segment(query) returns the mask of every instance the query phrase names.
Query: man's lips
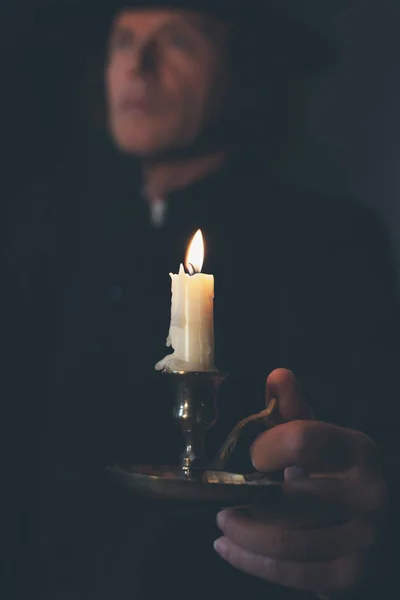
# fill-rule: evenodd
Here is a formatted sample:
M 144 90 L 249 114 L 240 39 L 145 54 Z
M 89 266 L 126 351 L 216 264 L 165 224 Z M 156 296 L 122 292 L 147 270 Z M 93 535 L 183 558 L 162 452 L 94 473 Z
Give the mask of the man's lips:
M 142 112 L 147 111 L 151 109 L 151 104 L 148 98 L 135 98 L 127 98 L 121 101 L 120 105 L 120 109 L 124 112 Z

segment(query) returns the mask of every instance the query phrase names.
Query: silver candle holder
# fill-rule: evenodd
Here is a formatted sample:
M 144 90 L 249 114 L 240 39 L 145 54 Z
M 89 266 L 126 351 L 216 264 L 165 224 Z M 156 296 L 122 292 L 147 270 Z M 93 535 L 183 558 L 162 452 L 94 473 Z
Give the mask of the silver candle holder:
M 244 506 L 260 497 L 267 501 L 275 502 L 281 491 L 277 481 L 267 475 L 231 473 L 225 471 L 226 464 L 234 451 L 243 431 L 248 424 L 257 421 L 267 429 L 281 422 L 277 408 L 277 403 L 274 398 L 265 409 L 242 420 L 233 429 L 215 456 L 211 458 L 205 455 L 204 444 L 208 432 L 218 421 L 217 399 L 219 387 L 226 377 L 217 370 L 208 372 L 187 372 L 183 371 L 165 372 L 162 376 L 166 378 L 173 387 L 174 400 L 173 407 L 173 418 L 181 427 L 183 442 L 183 451 L 177 465 L 110 465 L 107 470 L 109 477 L 117 484 L 136 496 L 159 500 L 196 505 L 201 504 L 221 508 L 225 506 Z
M 210 372 L 176 372 L 169 374 L 173 377 L 175 396 L 173 414 L 175 420 L 179 422 L 184 437 L 184 450 L 180 458 L 180 465 L 183 477 L 188 478 L 195 476 L 198 470 L 211 469 L 218 471 L 222 471 L 235 449 L 238 441 L 246 426 L 255 422 L 259 422 L 267 429 L 275 426 L 283 421 L 279 414 L 276 398 L 271 399 L 267 407 L 258 413 L 250 415 L 236 424 L 216 455 L 211 461 L 205 454 L 204 449 L 205 438 L 211 427 L 215 425 L 218 419 L 217 398 L 219 387 L 226 377 L 218 371 Z
M 184 449 L 180 459 L 180 465 L 183 477 L 188 479 L 195 476 L 196 471 L 206 469 L 209 463 L 204 450 L 204 443 L 207 432 L 218 420 L 217 397 L 219 387 L 225 377 L 217 371 L 211 372 L 181 372 L 177 371 L 166 375 L 171 378 L 174 388 L 174 400 L 173 417 L 179 424 L 183 435 Z

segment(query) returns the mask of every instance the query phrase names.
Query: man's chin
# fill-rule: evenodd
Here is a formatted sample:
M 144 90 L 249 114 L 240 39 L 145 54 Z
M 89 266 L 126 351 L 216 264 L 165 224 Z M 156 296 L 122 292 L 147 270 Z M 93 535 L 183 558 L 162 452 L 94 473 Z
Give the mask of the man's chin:
M 138 158 L 151 158 L 160 154 L 164 154 L 168 149 L 171 144 L 170 136 L 158 132 L 151 128 L 143 127 L 143 124 L 138 123 L 136 127 L 129 126 L 111 128 L 111 134 L 115 144 L 122 153 L 132 155 Z
M 119 150 L 123 153 L 132 155 L 138 158 L 143 158 L 143 159 L 152 157 L 160 152 L 161 149 L 157 145 L 149 143 L 141 143 L 133 142 L 130 140 L 115 140 L 116 145 Z
M 121 132 L 113 131 L 112 136 L 117 147 L 122 153 L 131 155 L 138 159 L 149 160 L 178 160 L 204 153 L 204 150 L 210 151 L 210 144 L 204 143 L 200 136 L 193 136 L 193 139 L 186 140 L 182 140 L 176 134 L 172 135 L 170 131 L 165 135 L 138 135 L 138 131 L 133 135 L 127 135 L 127 131 Z
M 199 143 L 193 142 L 189 144 L 175 145 L 170 143 L 160 144 L 142 143 L 140 144 L 129 141 L 120 141 L 115 141 L 117 147 L 122 154 L 130 155 L 140 160 L 155 161 L 178 161 L 192 157 L 201 155 L 210 150 L 210 148 Z

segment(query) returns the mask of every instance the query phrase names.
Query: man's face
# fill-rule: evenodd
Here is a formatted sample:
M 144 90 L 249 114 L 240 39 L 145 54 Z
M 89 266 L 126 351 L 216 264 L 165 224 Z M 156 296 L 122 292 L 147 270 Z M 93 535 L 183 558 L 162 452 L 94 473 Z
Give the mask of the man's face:
M 227 50 L 228 26 L 199 13 L 174 10 L 133 10 L 123 11 L 115 19 L 110 36 L 106 72 L 106 84 L 110 126 L 115 142 L 123 150 L 141 157 L 150 157 L 192 144 L 204 129 L 211 126 L 217 120 L 227 88 Z

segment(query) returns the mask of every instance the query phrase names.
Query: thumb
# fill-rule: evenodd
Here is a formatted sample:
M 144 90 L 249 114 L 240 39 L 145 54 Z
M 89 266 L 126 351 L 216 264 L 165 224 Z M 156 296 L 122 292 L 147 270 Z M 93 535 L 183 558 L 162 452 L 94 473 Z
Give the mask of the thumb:
M 277 401 L 279 416 L 283 421 L 306 420 L 310 420 L 314 419 L 311 409 L 304 396 L 299 382 L 292 371 L 285 369 L 277 369 L 270 374 L 266 382 L 266 406 L 274 397 Z M 296 466 L 291 466 L 285 469 L 285 480 L 304 476 L 304 472 Z M 256 466 L 263 457 L 259 458 L 258 445 L 254 442 L 251 452 L 253 464 Z M 267 431 L 264 435 L 268 435 Z
M 301 420 L 308 420 L 313 419 L 312 411 L 304 396 L 299 382 L 292 371 L 285 369 L 277 369 L 270 374 L 266 382 L 266 405 L 274 398 L 277 400 L 278 408 L 280 416 L 286 421 Z

